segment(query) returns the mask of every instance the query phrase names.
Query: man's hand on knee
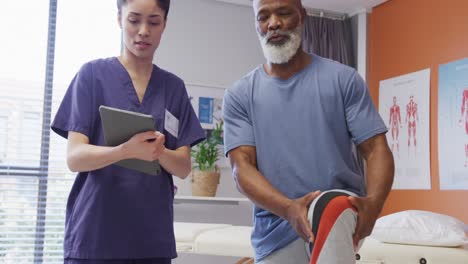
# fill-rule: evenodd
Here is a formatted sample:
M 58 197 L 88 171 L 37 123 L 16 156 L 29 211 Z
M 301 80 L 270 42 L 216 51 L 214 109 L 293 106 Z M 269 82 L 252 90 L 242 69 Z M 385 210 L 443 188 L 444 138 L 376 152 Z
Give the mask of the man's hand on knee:
M 382 203 L 374 200 L 368 197 L 363 197 L 349 196 L 348 199 L 352 205 L 356 208 L 358 212 L 358 216 L 356 228 L 353 237 L 354 247 L 357 248 L 360 240 L 370 235 L 377 219 L 381 211 Z
M 287 212 L 286 219 L 300 237 L 305 241 L 314 242 L 314 235 L 312 232 L 310 224 L 307 218 L 308 209 L 313 200 L 320 194 L 320 191 L 315 191 L 308 194 L 300 198 L 293 200 L 288 207 Z

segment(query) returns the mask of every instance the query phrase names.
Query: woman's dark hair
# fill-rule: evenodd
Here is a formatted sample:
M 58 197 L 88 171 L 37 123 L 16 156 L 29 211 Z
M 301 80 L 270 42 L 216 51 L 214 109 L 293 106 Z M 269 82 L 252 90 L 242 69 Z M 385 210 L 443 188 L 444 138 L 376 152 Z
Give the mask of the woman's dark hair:
M 155 0 L 160 8 L 165 11 L 164 19 L 166 20 L 167 18 L 170 6 L 170 0 Z M 118 13 L 121 14 L 121 10 L 123 5 L 126 5 L 128 0 L 117 0 L 117 3 Z

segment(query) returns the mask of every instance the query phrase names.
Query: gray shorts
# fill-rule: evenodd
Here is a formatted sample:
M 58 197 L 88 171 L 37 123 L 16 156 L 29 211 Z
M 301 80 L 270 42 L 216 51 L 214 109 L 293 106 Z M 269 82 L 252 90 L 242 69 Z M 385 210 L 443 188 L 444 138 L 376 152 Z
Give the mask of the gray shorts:
M 285 246 L 285 247 L 280 249 L 274 252 L 265 258 L 255 264 L 293 264 L 297 263 L 304 264 L 309 264 L 309 258 L 306 252 L 305 245 L 304 247 L 305 241 L 300 238 Z

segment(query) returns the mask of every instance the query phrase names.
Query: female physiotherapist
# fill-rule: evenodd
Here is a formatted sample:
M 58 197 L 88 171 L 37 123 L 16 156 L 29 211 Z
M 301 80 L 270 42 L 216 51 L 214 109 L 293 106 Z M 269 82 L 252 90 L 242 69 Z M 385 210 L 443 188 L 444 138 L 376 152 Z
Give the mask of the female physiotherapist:
M 153 57 L 165 28 L 170 0 L 118 0 L 118 20 L 123 32 L 124 49 L 119 57 L 100 59 L 84 64 L 72 81 L 52 124 L 53 131 L 68 139 L 67 162 L 70 170 L 79 172 L 73 185 L 67 204 L 64 250 L 64 264 L 154 264 L 171 263 L 171 259 L 176 257 L 175 241 L 173 227 L 173 202 L 174 192 L 172 175 L 179 175 L 184 179 L 191 171 L 190 147 L 204 139 L 204 133 L 190 103 L 183 80 L 153 64 Z M 117 147 L 104 147 L 103 131 L 98 110 L 100 104 L 151 115 L 155 118 L 157 130 L 138 134 Z M 161 175 L 153 176 L 110 164 L 129 157 L 150 161 L 158 160 L 162 167 Z

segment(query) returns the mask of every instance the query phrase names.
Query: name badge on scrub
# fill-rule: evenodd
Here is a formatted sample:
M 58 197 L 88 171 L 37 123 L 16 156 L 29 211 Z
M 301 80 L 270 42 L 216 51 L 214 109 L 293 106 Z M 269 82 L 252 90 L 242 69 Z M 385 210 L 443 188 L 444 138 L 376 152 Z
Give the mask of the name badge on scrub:
M 176 138 L 178 138 L 178 135 L 179 121 L 175 116 L 166 109 L 165 114 L 165 116 L 164 129 L 170 133 L 170 134 Z

